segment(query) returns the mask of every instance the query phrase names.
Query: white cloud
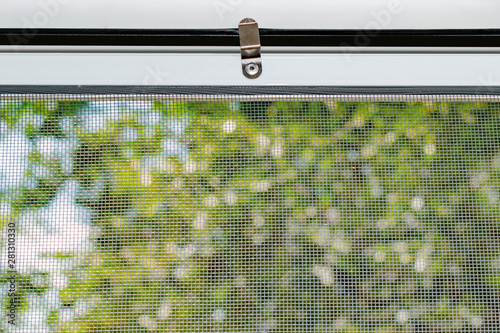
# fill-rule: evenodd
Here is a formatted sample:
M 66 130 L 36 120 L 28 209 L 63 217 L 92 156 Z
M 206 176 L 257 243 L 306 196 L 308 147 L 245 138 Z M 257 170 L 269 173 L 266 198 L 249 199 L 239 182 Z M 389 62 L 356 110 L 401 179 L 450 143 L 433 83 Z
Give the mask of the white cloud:
M 60 274 L 61 270 L 72 266 L 73 262 L 69 259 L 60 259 L 46 256 L 51 254 L 62 253 L 84 252 L 92 249 L 92 245 L 90 240 L 91 228 L 90 222 L 92 214 L 91 210 L 76 204 L 76 196 L 80 185 L 75 181 L 67 181 L 57 192 L 55 198 L 46 206 L 36 211 L 28 211 L 21 215 L 18 221 L 21 230 L 16 239 L 16 268 L 19 274 L 24 275 L 37 272 Z M 5 244 L 0 261 L 0 268 L 7 269 L 8 265 Z
M 17 188 L 22 185 L 25 179 L 25 175 L 28 168 L 29 162 L 28 158 L 31 152 L 33 147 L 32 143 L 25 134 L 24 132 L 16 129 L 10 131 L 0 139 L 0 192 L 3 192 Z

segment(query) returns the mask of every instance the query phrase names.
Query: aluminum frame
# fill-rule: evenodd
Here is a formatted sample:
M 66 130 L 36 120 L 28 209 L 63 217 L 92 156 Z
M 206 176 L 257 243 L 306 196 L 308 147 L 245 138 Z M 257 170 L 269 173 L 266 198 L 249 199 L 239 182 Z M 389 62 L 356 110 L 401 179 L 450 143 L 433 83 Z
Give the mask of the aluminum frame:
M 421 86 L 469 86 L 496 87 L 500 86 L 500 52 L 480 53 L 467 52 L 451 53 L 427 53 L 391 52 L 369 53 L 356 52 L 304 53 L 266 53 L 264 48 L 262 56 L 263 65 L 265 69 L 259 78 L 250 80 L 241 74 L 241 61 L 239 52 L 231 53 L 201 53 L 197 52 L 157 53 L 0 53 L 0 85 L 32 85 L 51 86 L 55 85 L 92 86 L 230 86 L 350 86 L 359 87 L 366 86 L 377 87 L 398 86 L 402 87 Z
M 500 2 L 493 0 L 472 1 L 468 0 L 373 0 L 339 1 L 323 0 L 311 2 L 303 1 L 278 1 L 256 0 L 167 1 L 149 0 L 138 1 L 130 0 L 25 0 L 21 1 L 4 1 L 0 6 L 0 20 L 2 28 L 24 28 L 31 29 L 54 28 L 109 28 L 208 29 L 235 28 L 240 20 L 245 17 L 252 17 L 264 28 L 301 29 L 460 29 L 474 28 L 499 28 L 498 15 L 500 11 Z
M 500 87 L 500 31 L 497 18 L 500 1 L 484 0 L 480 4 L 466 0 L 446 0 L 437 4 L 429 0 L 420 1 L 417 6 L 410 0 L 362 0 L 355 3 L 320 0 L 312 5 L 301 2 L 272 2 L 257 0 L 250 4 L 237 0 L 215 0 L 211 2 L 187 3 L 154 2 L 150 0 L 129 6 L 118 0 L 109 0 L 104 3 L 93 0 L 28 0 L 21 3 L 8 2 L 1 5 L 0 18 L 0 85 L 68 86 L 288 86 L 411 87 L 415 86 L 456 87 Z M 237 45 L 237 24 L 244 17 L 254 17 L 262 30 L 262 60 L 264 69 L 261 78 L 250 80 L 241 74 L 241 54 Z M 208 9 L 224 8 L 222 16 L 218 18 Z M 18 45 L 10 43 L 11 37 L 23 39 Z M 428 30 L 441 28 L 453 30 Z

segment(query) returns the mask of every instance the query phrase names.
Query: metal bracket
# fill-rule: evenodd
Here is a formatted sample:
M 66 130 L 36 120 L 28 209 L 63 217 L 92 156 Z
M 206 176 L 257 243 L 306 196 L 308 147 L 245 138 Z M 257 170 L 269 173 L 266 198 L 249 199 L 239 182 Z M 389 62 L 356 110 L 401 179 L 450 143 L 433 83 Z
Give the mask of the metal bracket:
M 241 53 L 242 69 L 244 76 L 250 79 L 258 78 L 261 75 L 262 71 L 261 51 L 260 36 L 257 22 L 250 18 L 246 18 L 239 22 L 238 28 L 239 32 Z

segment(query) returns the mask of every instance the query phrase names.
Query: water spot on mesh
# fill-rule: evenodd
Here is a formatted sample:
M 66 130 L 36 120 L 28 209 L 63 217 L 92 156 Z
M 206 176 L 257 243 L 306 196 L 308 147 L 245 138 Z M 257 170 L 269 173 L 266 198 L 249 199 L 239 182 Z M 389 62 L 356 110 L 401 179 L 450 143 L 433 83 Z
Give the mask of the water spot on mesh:
M 139 315 L 138 321 L 139 325 L 145 328 L 149 331 L 156 331 L 157 329 L 157 321 L 153 318 L 152 318 L 148 315 L 141 315 L 140 317 Z
M 381 251 L 376 251 L 374 254 L 374 261 L 379 263 L 384 262 L 386 258 L 386 254 L 385 252 L 380 250 Z
M 483 320 L 482 317 L 478 316 L 473 316 L 469 318 L 470 325 L 476 328 L 480 328 L 483 324 Z
M 425 203 L 423 198 L 419 196 L 417 196 L 413 198 L 411 204 L 413 210 L 417 211 L 421 211 L 423 208 Z
M 209 217 L 207 212 L 198 212 L 196 217 L 194 220 L 193 224 L 194 228 L 198 230 L 202 230 L 206 228 L 205 227 L 208 221 L 208 217 Z
M 325 217 L 327 222 L 332 225 L 336 225 L 340 223 L 342 218 L 340 210 L 334 207 L 330 207 L 326 209 L 325 213 Z
M 316 216 L 318 208 L 314 206 L 310 206 L 306 208 L 305 213 L 307 217 L 311 218 L 315 216 Z
M 271 184 L 270 183 L 268 180 L 263 180 L 259 181 L 254 181 L 252 184 L 252 190 L 255 192 L 267 192 L 269 189 Z
M 226 314 L 224 310 L 219 308 L 220 309 L 216 309 L 213 313 L 212 316 L 215 321 L 221 323 L 219 322 L 223 322 L 226 316 Z
M 422 273 L 426 271 L 428 267 L 428 259 L 424 257 L 417 257 L 414 267 L 417 272 Z
M 119 140 L 124 143 L 128 143 L 137 141 L 139 138 L 139 133 L 137 129 L 132 127 L 124 127 L 126 128 L 122 129 Z
M 255 245 L 262 245 L 265 240 L 265 235 L 261 233 L 254 233 L 252 236 L 252 240 Z
M 394 251 L 399 253 L 402 254 L 407 252 L 408 250 L 408 243 L 403 241 L 399 242 L 395 242 L 392 247 Z
M 173 312 L 174 308 L 174 303 L 172 300 L 168 299 L 167 299 L 163 301 L 163 302 L 159 307 L 157 315 L 159 320 L 165 320 L 170 317 L 170 316 Z
M 235 190 L 229 190 L 225 193 L 224 197 L 226 204 L 232 206 L 237 204 L 238 200 L 238 196 Z
M 411 255 L 408 253 L 403 253 L 400 255 L 400 259 L 401 263 L 405 264 L 405 265 L 410 263 L 412 259 Z
M 255 228 L 260 228 L 264 226 L 265 222 L 265 220 L 261 213 L 257 211 L 254 211 L 252 215 L 253 215 L 253 224 Z
M 213 194 L 212 194 L 208 196 L 204 199 L 204 205 L 208 208 L 213 208 L 218 206 L 219 204 L 219 200 L 217 196 Z
M 228 120 L 224 122 L 222 126 L 222 129 L 225 134 L 229 134 L 233 133 L 236 129 L 237 127 L 237 123 L 233 120 Z
M 332 272 L 329 266 L 319 265 L 314 265 L 312 269 L 312 271 L 313 275 L 317 277 L 320 280 L 322 284 L 326 286 L 330 286 L 332 285 L 334 281 L 333 277 Z
M 434 155 L 436 151 L 436 147 L 435 144 L 426 144 L 424 147 L 424 153 L 427 155 Z
M 270 150 L 270 152 L 271 156 L 277 159 L 281 158 L 283 157 L 284 149 L 284 145 L 282 141 L 283 140 L 277 140 L 273 145 Z
M 407 322 L 409 320 L 410 316 L 409 311 L 407 310 L 401 310 L 399 311 L 398 311 L 396 316 L 396 320 L 398 323 L 403 324 Z

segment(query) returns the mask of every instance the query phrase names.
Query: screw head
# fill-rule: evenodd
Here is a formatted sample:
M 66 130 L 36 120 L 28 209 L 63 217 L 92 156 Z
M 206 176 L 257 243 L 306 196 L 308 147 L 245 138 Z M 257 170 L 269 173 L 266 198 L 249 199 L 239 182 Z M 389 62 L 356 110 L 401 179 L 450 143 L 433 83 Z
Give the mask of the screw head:
M 252 76 L 256 75 L 259 71 L 259 66 L 255 63 L 250 63 L 245 66 L 245 71 L 248 75 Z

